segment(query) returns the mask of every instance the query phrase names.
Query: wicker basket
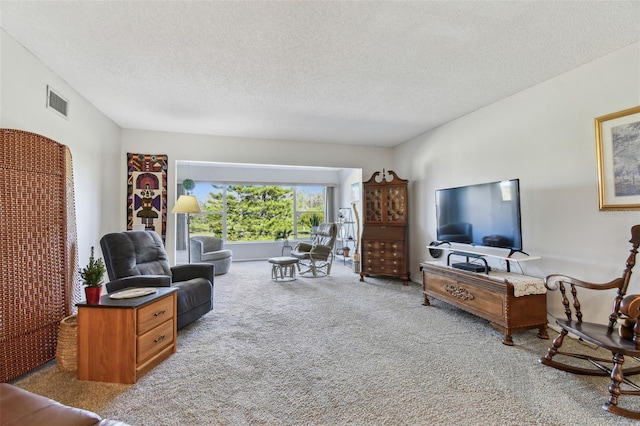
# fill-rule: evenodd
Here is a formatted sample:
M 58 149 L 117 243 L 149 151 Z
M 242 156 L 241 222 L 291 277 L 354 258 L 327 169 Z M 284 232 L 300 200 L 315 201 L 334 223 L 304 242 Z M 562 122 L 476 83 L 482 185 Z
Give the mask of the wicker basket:
M 56 351 L 56 360 L 59 368 L 64 371 L 77 371 L 77 315 L 71 315 L 61 320 Z

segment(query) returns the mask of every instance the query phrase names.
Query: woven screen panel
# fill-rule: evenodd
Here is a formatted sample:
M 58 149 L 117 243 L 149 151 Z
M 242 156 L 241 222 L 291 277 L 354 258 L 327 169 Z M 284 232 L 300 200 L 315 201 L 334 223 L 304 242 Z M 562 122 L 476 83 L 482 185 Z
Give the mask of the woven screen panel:
M 11 380 L 53 359 L 60 320 L 69 314 L 72 297 L 69 275 L 74 272 L 70 263 L 70 249 L 68 230 L 68 218 L 67 147 L 41 135 L 17 130 L 0 129 L 0 228 L 3 233 L 0 244 L 0 381 Z

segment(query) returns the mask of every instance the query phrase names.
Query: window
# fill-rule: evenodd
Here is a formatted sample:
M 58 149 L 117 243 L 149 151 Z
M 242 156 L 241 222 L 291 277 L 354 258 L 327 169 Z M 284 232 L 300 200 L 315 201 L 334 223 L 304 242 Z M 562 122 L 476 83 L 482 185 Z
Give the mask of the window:
M 221 184 L 210 182 L 197 182 L 193 192 L 201 206 L 202 214 L 192 216 L 190 234 L 195 235 L 212 235 L 220 237 L 229 242 L 243 242 L 274 241 L 278 233 L 284 232 L 289 238 L 298 239 L 309 238 L 313 226 L 323 221 L 325 216 L 325 186 Z

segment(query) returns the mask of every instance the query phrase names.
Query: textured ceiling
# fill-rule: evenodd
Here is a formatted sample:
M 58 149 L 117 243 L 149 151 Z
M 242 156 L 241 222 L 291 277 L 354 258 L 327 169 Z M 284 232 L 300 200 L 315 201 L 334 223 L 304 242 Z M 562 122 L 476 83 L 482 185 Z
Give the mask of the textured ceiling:
M 163 1 L 75 1 L 0 1 L 0 26 L 121 127 L 202 134 L 382 146 L 394 146 L 428 130 L 640 40 L 640 1 L 603 1 L 410 1 L 321 1 Z

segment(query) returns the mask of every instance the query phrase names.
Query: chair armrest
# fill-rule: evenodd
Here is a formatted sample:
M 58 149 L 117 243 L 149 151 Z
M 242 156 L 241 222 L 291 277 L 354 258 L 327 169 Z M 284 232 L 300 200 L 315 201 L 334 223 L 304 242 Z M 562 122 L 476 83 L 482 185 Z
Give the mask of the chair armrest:
M 178 265 L 171 267 L 173 282 L 181 282 L 196 278 L 204 278 L 208 280 L 213 284 L 214 280 L 214 265 L 207 263 L 193 263 L 189 264 Z
M 620 288 L 621 281 L 623 281 L 623 278 L 617 278 L 607 283 L 593 283 L 580 280 L 576 278 L 558 274 L 548 275 L 545 281 L 545 287 L 549 290 L 553 291 L 558 289 L 560 282 L 585 288 L 596 290 L 604 290 L 616 288 Z
M 327 259 L 331 253 L 333 249 L 329 246 L 323 245 L 316 245 L 311 249 L 310 254 L 312 257 L 316 258 Z
M 197 263 L 201 262 L 201 258 L 204 251 L 203 247 L 203 243 L 199 239 L 195 239 L 191 238 L 189 243 L 189 247 L 191 258 L 193 262 Z
M 202 251 L 203 253 L 207 253 L 222 250 L 223 248 L 223 240 L 221 239 L 215 238 L 211 238 L 204 241 Z
M 143 287 L 171 287 L 171 277 L 166 275 L 139 275 L 137 276 L 131 276 L 118 279 L 109 282 L 105 285 L 108 293 L 110 293 L 127 288 L 136 287 L 138 288 Z
M 313 248 L 313 245 L 308 243 L 302 242 L 301 242 L 297 244 L 293 250 L 294 251 L 300 252 L 302 253 L 306 253 L 310 252 Z

